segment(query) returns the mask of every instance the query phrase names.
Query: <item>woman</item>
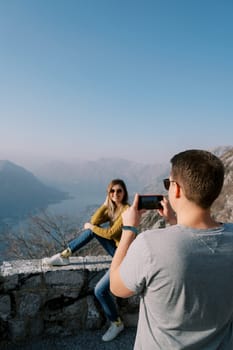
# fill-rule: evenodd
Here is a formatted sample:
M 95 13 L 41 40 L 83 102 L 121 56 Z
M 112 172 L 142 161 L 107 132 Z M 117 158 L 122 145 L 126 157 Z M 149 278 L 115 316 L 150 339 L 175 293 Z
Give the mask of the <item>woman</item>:
M 76 238 L 69 243 L 67 248 L 62 252 L 55 255 L 50 258 L 43 259 L 44 263 L 55 266 L 68 265 L 69 263 L 69 257 L 76 251 L 82 247 L 95 237 L 108 253 L 113 256 L 121 238 L 122 228 L 122 219 L 121 215 L 125 209 L 129 207 L 128 200 L 128 192 L 124 181 L 120 179 L 113 179 L 107 187 L 107 196 L 105 202 L 96 211 L 89 222 L 84 224 L 84 231 Z M 103 341 L 109 341 L 113 339 L 125 328 L 120 318 L 113 298 L 110 291 L 109 284 L 109 270 L 106 273 L 96 285 L 94 292 L 102 307 L 107 318 L 109 319 L 111 323 L 109 328 L 102 338 Z M 109 227 L 101 227 L 101 225 L 109 222 Z

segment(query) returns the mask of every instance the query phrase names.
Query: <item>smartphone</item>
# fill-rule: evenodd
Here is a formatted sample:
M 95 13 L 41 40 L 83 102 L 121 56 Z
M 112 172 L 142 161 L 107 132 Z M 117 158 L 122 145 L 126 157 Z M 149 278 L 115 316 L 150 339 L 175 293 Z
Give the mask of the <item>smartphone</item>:
M 163 195 L 139 195 L 138 206 L 138 210 L 143 209 L 151 210 L 156 209 L 161 209 L 163 208 L 160 202 L 163 198 Z

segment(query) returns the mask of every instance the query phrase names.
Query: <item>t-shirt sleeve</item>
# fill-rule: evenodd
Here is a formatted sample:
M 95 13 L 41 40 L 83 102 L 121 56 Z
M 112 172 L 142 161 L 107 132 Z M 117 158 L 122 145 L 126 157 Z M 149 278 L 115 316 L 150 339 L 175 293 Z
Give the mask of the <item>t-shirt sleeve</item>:
M 145 240 L 143 238 L 143 234 L 138 236 L 133 242 L 129 248 L 125 257 L 120 267 L 120 275 L 126 287 L 132 291 L 136 293 L 141 293 L 146 285 L 147 270 L 149 269 L 150 261 L 149 253 L 146 244 Z

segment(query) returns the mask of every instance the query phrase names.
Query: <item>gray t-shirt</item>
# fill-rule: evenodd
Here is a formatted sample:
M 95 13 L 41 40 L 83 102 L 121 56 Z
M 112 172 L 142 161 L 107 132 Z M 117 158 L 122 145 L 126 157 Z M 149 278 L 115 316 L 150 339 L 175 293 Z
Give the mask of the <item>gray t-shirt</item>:
M 220 228 L 205 230 L 196 230 L 178 225 L 170 226 L 164 229 L 149 230 L 139 235 L 131 245 L 123 262 L 120 269 L 120 274 L 123 281 L 130 290 L 141 294 L 140 309 L 137 333 L 135 344 L 135 350 L 174 350 L 178 349 L 201 350 L 233 350 L 233 224 L 223 224 Z

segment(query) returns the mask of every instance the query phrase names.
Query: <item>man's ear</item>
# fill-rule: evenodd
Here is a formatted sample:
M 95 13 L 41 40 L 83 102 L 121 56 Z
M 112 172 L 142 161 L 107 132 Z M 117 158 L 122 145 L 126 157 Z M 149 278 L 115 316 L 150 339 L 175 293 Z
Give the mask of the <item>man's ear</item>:
M 181 188 L 179 184 L 177 183 L 175 183 L 175 196 L 176 198 L 180 198 L 182 189 Z

